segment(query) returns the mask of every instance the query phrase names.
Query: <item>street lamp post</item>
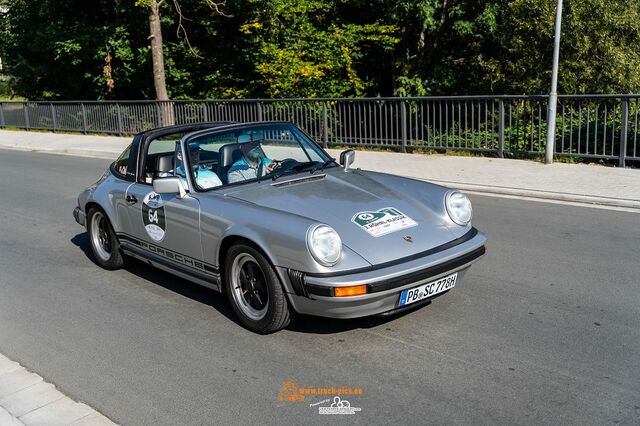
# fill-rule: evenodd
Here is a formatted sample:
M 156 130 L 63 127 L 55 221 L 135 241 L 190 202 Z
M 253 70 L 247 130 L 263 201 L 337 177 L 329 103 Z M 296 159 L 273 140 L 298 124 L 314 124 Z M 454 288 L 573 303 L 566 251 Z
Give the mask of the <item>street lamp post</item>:
M 560 44 L 560 38 L 562 14 L 562 8 L 563 0 L 557 0 L 555 22 L 554 48 L 553 53 L 552 78 L 551 87 L 548 104 L 548 114 L 547 118 L 548 124 L 546 142 L 545 163 L 550 165 L 553 161 L 553 157 L 555 140 L 557 97 L 557 80 L 559 56 Z

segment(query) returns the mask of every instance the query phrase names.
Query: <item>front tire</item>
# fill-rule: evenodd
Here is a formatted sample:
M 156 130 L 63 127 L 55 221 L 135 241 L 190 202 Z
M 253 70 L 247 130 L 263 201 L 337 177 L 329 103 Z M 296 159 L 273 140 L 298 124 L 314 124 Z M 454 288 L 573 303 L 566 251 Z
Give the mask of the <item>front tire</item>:
M 124 265 L 124 259 L 120 250 L 120 246 L 112 226 L 106 214 L 101 209 L 93 208 L 89 210 L 87 217 L 87 228 L 90 244 L 95 262 L 104 269 L 110 270 L 121 269 Z
M 225 270 L 225 289 L 229 301 L 241 323 L 248 329 L 259 334 L 268 334 L 280 330 L 288 325 L 292 319 L 293 313 L 289 306 L 280 281 L 273 268 L 263 254 L 253 247 L 245 244 L 236 244 L 230 248 L 226 255 Z

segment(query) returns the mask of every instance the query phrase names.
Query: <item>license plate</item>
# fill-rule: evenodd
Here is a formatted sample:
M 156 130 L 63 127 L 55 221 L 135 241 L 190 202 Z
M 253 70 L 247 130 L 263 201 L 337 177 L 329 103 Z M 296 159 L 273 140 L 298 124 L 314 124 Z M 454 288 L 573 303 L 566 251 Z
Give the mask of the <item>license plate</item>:
M 433 296 L 448 290 L 454 287 L 457 279 L 457 272 L 448 276 L 444 277 L 432 282 L 427 283 L 411 289 L 407 289 L 402 291 L 400 298 L 399 306 L 402 307 Z

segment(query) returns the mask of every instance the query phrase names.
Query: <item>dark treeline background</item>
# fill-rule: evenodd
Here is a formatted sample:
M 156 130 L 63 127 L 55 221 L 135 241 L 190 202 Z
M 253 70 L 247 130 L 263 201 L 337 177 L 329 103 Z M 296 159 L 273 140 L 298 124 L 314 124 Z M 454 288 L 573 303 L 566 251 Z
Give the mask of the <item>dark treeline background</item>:
M 165 0 L 161 6 L 167 85 L 170 98 L 322 97 L 546 93 L 549 89 L 555 0 L 230 0 L 215 5 L 211 0 Z M 0 56 L 3 60 L 4 90 L 31 100 L 48 99 L 154 99 L 154 91 L 149 36 L 148 5 L 145 0 L 0 0 L 6 11 L 0 19 Z M 640 91 L 640 2 L 623 0 L 565 0 L 559 86 L 560 93 L 631 93 Z

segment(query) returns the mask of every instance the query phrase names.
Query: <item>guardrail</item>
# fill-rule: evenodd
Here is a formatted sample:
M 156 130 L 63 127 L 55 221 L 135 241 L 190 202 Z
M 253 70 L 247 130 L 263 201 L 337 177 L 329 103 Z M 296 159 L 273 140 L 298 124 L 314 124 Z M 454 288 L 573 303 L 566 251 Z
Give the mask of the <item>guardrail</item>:
M 354 98 L 214 100 L 138 101 L 0 102 L 0 127 L 103 133 L 124 135 L 166 125 L 203 121 L 240 121 L 283 120 L 297 123 L 325 146 L 361 146 L 395 148 L 403 152 L 415 150 L 456 150 L 490 152 L 503 156 L 528 154 L 541 155 L 545 151 L 547 107 L 547 95 L 515 96 L 469 96 L 394 98 Z M 561 95 L 558 102 L 555 155 L 610 160 L 616 160 L 619 166 L 640 163 L 640 149 L 638 120 L 640 95 Z

